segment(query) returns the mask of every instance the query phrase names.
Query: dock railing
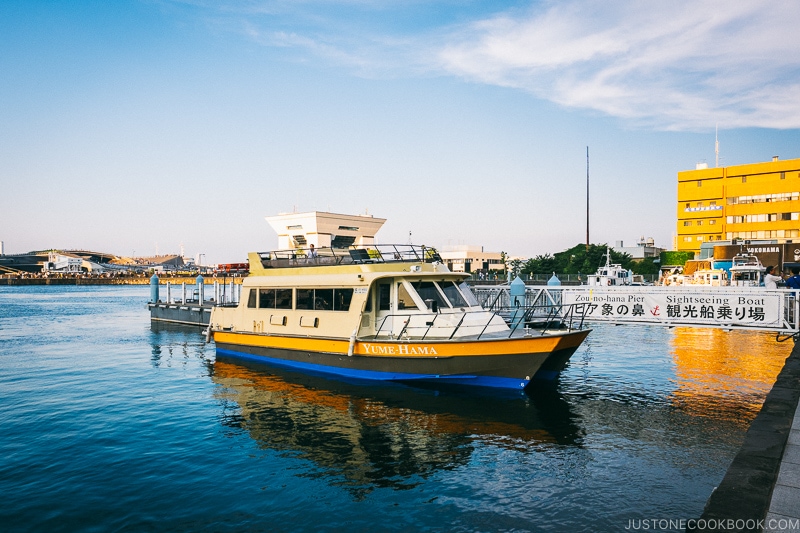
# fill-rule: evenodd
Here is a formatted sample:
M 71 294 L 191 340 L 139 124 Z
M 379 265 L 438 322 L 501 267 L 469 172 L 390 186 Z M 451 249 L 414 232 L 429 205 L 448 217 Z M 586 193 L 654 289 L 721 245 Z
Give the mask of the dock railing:
M 241 285 L 233 282 L 225 283 L 214 281 L 213 286 L 212 299 L 206 299 L 205 286 L 185 282 L 175 286 L 170 282 L 165 282 L 165 299 L 161 303 L 172 305 L 186 305 L 191 304 L 198 305 L 237 306 L 241 295 Z
M 708 327 L 726 329 L 743 329 L 776 332 L 778 340 L 800 337 L 800 290 L 768 289 L 761 287 L 670 287 L 648 286 L 598 287 L 582 286 L 527 286 L 523 306 L 556 306 L 572 304 L 586 304 L 585 320 L 589 322 L 605 322 L 615 324 L 647 324 L 671 327 Z M 473 286 L 472 290 L 481 305 L 488 310 L 504 315 L 513 309 L 510 305 L 509 285 L 501 286 Z

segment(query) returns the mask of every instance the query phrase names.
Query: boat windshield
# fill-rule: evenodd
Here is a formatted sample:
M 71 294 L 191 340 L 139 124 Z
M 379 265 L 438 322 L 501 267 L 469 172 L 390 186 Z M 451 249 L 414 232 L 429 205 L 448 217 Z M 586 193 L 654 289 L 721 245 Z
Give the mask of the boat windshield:
M 451 307 L 471 307 L 480 305 L 465 282 L 458 285 L 452 281 L 443 281 L 437 282 L 420 280 L 411 283 L 423 301 L 435 301 L 438 306 Z
M 468 307 L 468 304 L 464 298 L 456 285 L 452 282 L 448 281 L 440 282 L 440 286 L 445 294 L 452 304 L 453 307 Z
M 471 307 L 480 306 L 480 304 L 465 281 L 462 281 L 458 286 L 467 303 Z
M 450 306 L 446 299 L 438 289 L 435 282 L 429 281 L 420 281 L 412 281 L 412 285 L 423 301 L 431 301 L 436 302 L 439 307 L 448 307 Z

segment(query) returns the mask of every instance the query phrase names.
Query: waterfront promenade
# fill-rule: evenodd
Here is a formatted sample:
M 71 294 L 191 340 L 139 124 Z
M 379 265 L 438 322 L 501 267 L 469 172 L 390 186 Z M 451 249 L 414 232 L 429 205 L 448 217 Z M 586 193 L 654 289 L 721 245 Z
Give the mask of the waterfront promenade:
M 800 411 L 798 407 L 800 396 L 800 344 L 795 344 L 793 349 L 760 411 L 748 430 L 743 444 L 719 486 L 715 489 L 707 503 L 703 514 L 688 531 L 753 531 L 775 533 L 784 531 L 800 533 Z

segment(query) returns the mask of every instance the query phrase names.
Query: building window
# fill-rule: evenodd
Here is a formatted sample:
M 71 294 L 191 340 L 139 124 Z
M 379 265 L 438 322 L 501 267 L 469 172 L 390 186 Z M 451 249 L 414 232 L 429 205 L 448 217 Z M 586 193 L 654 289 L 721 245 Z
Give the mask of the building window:
M 742 176 L 742 180 L 741 181 L 742 183 L 746 183 L 747 182 L 747 178 L 746 176 Z
M 702 186 L 702 181 L 700 180 L 697 181 L 697 186 L 700 187 Z
M 716 220 L 713 219 L 708 221 L 709 225 L 713 225 L 716 224 Z
M 701 226 L 703 224 L 703 220 L 697 220 L 696 223 L 697 226 Z
M 688 220 L 686 222 L 685 220 L 683 224 L 686 228 L 686 226 L 690 226 L 692 225 L 692 221 Z
M 702 242 L 704 239 L 704 237 L 702 236 L 697 236 L 697 240 L 698 242 Z

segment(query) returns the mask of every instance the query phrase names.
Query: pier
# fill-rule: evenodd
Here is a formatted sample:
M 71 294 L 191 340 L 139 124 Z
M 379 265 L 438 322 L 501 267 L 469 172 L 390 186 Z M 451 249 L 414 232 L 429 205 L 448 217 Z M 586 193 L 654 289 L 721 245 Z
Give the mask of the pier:
M 800 411 L 798 405 L 800 398 L 800 344 L 796 344 L 765 400 L 759 413 L 748 430 L 743 444 L 720 484 L 712 493 L 701 516 L 695 522 L 688 524 L 687 531 L 766 532 L 789 531 L 795 532 L 800 531 Z
M 151 314 L 151 321 L 172 323 L 196 326 L 208 326 L 213 306 L 234 306 L 238 304 L 241 293 L 241 283 L 233 279 L 227 283 L 212 282 L 213 291 L 210 299 L 205 298 L 205 287 L 208 282 L 200 275 L 192 283 L 182 282 L 176 287 L 169 281 L 165 283 L 165 297 L 162 301 L 160 294 L 160 279 L 154 274 L 150 279 L 151 295 L 147 307 Z
M 785 289 L 766 289 L 762 287 L 685 287 L 633 286 L 605 287 L 583 286 L 527 286 L 515 288 L 513 284 L 500 286 L 473 286 L 472 290 L 480 303 L 486 308 L 507 315 L 536 308 L 549 308 L 558 313 L 574 304 L 581 304 L 584 320 L 591 322 L 602 322 L 620 325 L 648 324 L 669 327 L 708 327 L 726 329 L 745 329 L 774 332 L 782 340 L 800 336 L 800 291 Z

